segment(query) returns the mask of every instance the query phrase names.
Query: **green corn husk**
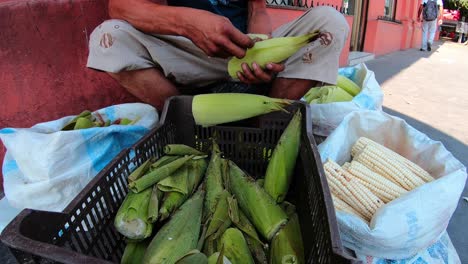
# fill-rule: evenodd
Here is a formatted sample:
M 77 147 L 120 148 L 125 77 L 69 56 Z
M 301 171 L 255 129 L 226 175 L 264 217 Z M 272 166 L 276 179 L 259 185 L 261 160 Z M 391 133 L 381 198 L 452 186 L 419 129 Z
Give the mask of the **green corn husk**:
M 210 256 L 216 252 L 217 248 L 216 249 L 217 243 L 217 241 L 210 238 L 206 238 L 203 247 L 203 253 L 208 256 Z
M 208 264 L 232 264 L 232 262 L 225 256 L 219 252 L 214 252 L 208 259 Z
M 255 183 L 255 180 L 245 174 L 237 165 L 230 161 L 229 165 L 230 167 L 230 183 L 232 192 L 236 198 L 241 209 L 263 237 L 269 241 L 270 241 L 273 236 L 287 220 L 287 217 L 283 210 L 275 202 L 269 194 Z
M 218 243 L 218 248 L 224 248 L 224 255 L 234 264 L 255 264 L 251 254 L 246 241 L 241 231 L 235 228 L 228 228 L 224 233 L 221 238 L 221 239 Z
M 263 188 L 264 187 L 265 179 L 261 178 L 256 180 L 257 185 Z
M 178 192 L 184 195 L 188 194 L 189 190 L 188 181 L 188 162 L 185 163 L 185 164 L 168 177 L 164 179 L 157 183 L 157 185 L 160 191 L 165 192 Z
M 133 120 L 126 118 L 122 118 L 119 124 L 120 125 L 129 125 L 133 123 Z
M 237 72 L 243 72 L 241 65 L 245 62 L 253 71 L 252 64 L 254 61 L 264 70 L 268 62 L 279 63 L 287 59 L 313 40 L 317 37 L 319 33 L 318 30 L 310 33 L 299 36 L 291 37 L 281 37 L 273 38 L 257 42 L 255 44 L 252 48 L 247 49 L 245 56 L 241 59 L 234 57 L 231 58 L 228 63 L 228 72 L 232 78 L 237 79 Z
M 267 256 L 265 250 L 265 246 L 260 240 L 254 227 L 247 218 L 243 212 L 239 210 L 239 221 L 236 223 L 234 223 L 238 229 L 239 229 L 245 234 L 245 238 L 248 245 L 251 253 L 254 258 L 255 262 L 258 263 L 264 264 L 268 263 Z
M 171 218 L 158 232 L 152 240 L 147 250 L 142 263 L 155 264 L 166 264 L 173 263 L 192 250 L 196 249 L 200 232 L 203 203 L 205 192 L 202 190 L 198 190 L 191 198 L 187 200 Z
M 76 121 L 74 128 L 74 130 L 85 129 L 91 128 L 95 126 L 92 120 L 89 119 L 85 117 L 79 117 Z
M 299 221 L 297 214 L 295 212 L 290 215 L 288 223 L 274 236 L 271 242 L 270 261 L 271 264 L 278 264 L 289 263 L 300 264 L 305 263 L 304 250 Z
M 353 96 L 348 93 L 343 89 L 337 86 L 323 86 L 323 87 L 311 89 L 304 97 L 306 101 L 310 104 L 315 104 L 313 103 L 321 104 L 326 103 L 341 102 L 345 102 L 353 100 Z
M 162 192 L 158 189 L 157 185 L 153 185 L 151 195 L 148 206 L 148 221 L 151 223 L 155 223 L 157 220 L 159 216 L 159 204 L 162 197 Z
M 152 163 L 150 167 L 150 171 L 154 171 L 153 170 L 168 164 L 182 157 L 180 156 L 170 156 L 166 155 L 164 156 L 163 156 L 153 163 Z
M 361 90 L 361 88 L 353 81 L 345 76 L 341 75 L 338 75 L 337 80 L 337 86 L 341 88 L 345 91 L 352 96 L 356 96 Z
M 177 261 L 176 264 L 207 264 L 208 262 L 208 258 L 204 254 L 197 250 L 192 250 L 184 256 Z
M 137 194 L 130 192 L 127 195 L 118 211 L 114 220 L 114 225 L 119 233 L 130 239 L 138 241 L 148 237 L 151 235 L 153 227 L 151 223 L 148 220 L 148 206 L 151 196 L 152 192 L 151 188 Z
M 183 194 L 178 192 L 170 192 L 166 193 L 161 206 L 160 207 L 160 219 L 163 220 L 167 218 L 186 200 L 196 189 L 199 184 L 202 180 L 204 175 L 207 168 L 207 162 L 203 159 L 199 159 L 195 160 L 190 160 L 184 165 L 187 169 L 187 184 L 188 190 L 187 194 Z
M 64 131 L 69 131 L 74 129 L 77 119 L 83 117 L 91 120 L 92 118 L 92 112 L 88 110 L 86 110 L 80 113 L 80 114 L 76 116 L 64 126 L 61 130 Z
M 157 168 L 133 182 L 129 183 L 129 187 L 133 192 L 137 193 L 142 191 L 148 188 L 169 176 L 182 166 L 189 160 L 194 156 L 186 156 L 178 159 L 172 162 Z
M 223 190 L 220 195 L 217 203 L 215 211 L 209 224 L 207 229 L 206 236 L 208 237 L 217 232 L 218 229 L 222 226 L 224 222 L 228 221 L 231 222 L 229 215 L 228 200 L 227 200 L 230 195 L 226 190 Z
M 203 94 L 194 96 L 192 103 L 192 112 L 196 124 L 206 127 L 226 123 L 237 121 L 276 111 L 285 111 L 284 107 L 291 104 L 292 100 L 272 98 L 260 95 L 236 93 L 217 93 L 215 94 Z
M 129 175 L 128 180 L 130 182 L 134 181 L 138 179 L 145 174 L 146 174 L 150 167 L 153 161 L 152 159 L 148 159 L 141 165 L 136 169 Z
M 301 134 L 301 128 L 302 114 L 298 109 L 294 115 L 290 122 L 282 134 L 274 150 L 266 171 L 264 186 L 265 191 L 278 203 L 282 202 L 285 198 L 288 192 L 289 187 L 299 151 Z
M 204 208 L 206 212 L 205 217 L 214 214 L 219 197 L 223 191 L 222 172 L 222 162 L 221 153 L 217 144 L 213 139 L 212 144 L 212 150 L 209 164 L 206 173 L 206 191 L 207 191 Z
M 187 155 L 204 155 L 206 154 L 202 152 L 189 146 L 181 144 L 169 144 L 164 147 L 164 151 L 166 155 L 178 155 L 182 156 Z
M 141 264 L 146 250 L 148 246 L 149 242 L 149 240 L 143 240 L 145 241 L 137 242 L 128 242 L 126 246 L 122 257 L 120 263 L 123 264 Z

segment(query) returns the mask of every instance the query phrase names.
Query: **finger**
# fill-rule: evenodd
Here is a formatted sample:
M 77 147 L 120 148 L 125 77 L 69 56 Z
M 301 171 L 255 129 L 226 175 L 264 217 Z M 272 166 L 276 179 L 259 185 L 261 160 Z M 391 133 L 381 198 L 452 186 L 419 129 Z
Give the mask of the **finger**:
M 246 50 L 238 46 L 234 43 L 229 40 L 230 39 L 225 38 L 223 39 L 218 41 L 218 44 L 220 47 L 224 52 L 225 53 L 238 58 L 242 58 L 245 56 Z
M 272 77 L 271 74 L 270 74 L 266 72 L 262 69 L 261 68 L 258 64 L 254 62 L 253 65 L 254 73 L 256 77 L 264 82 L 270 82 Z
M 255 82 L 257 79 L 252 72 L 247 64 L 248 63 L 242 63 L 241 67 L 243 71 L 242 72 L 242 73 L 246 78 L 247 79 L 251 82 Z
M 243 83 L 247 84 L 251 84 L 251 82 L 245 78 L 243 74 L 241 72 L 237 72 L 237 76 L 239 80 Z
M 237 28 L 233 27 L 231 29 L 227 31 L 229 37 L 233 43 L 234 43 L 241 48 L 245 49 L 250 48 L 254 45 L 254 41 L 247 35 L 238 30 Z
M 266 66 L 266 68 L 270 71 L 276 73 L 280 73 L 278 72 L 284 71 L 285 67 L 285 65 L 284 64 L 274 63 L 268 63 Z

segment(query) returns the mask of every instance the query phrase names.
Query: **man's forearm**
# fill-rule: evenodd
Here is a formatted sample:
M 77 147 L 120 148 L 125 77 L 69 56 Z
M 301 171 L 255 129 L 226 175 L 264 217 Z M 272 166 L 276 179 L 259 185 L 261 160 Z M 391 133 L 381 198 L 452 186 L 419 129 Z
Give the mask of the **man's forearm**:
M 150 33 L 170 35 L 176 35 L 185 36 L 190 26 L 189 18 L 202 16 L 205 11 L 182 7 L 177 7 L 167 6 L 164 1 L 134 0 L 109 0 L 109 16 L 114 19 L 121 19 L 126 21 L 139 30 Z
M 248 12 L 249 10 L 248 25 L 248 33 L 268 34 L 269 36 L 272 32 L 272 27 L 270 18 L 266 10 L 266 4 L 264 0 L 257 1 L 249 1 Z

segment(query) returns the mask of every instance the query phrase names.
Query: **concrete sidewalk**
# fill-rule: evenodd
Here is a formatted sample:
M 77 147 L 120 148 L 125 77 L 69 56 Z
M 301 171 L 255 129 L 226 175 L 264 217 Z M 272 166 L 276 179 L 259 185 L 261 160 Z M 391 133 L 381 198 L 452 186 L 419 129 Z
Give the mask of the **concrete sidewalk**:
M 427 135 L 431 138 L 442 142 L 449 151 L 466 166 L 468 165 L 468 47 L 457 43 L 447 41 L 435 43 L 432 52 L 422 52 L 417 49 L 406 50 L 379 57 L 366 63 L 369 69 L 373 70 L 384 91 L 384 110 L 388 113 L 403 118 L 410 124 Z M 468 202 L 461 199 L 457 209 L 451 220 L 448 229 L 449 234 L 458 252 L 462 263 L 468 263 Z M 466 184 L 462 196 L 468 197 L 468 188 Z

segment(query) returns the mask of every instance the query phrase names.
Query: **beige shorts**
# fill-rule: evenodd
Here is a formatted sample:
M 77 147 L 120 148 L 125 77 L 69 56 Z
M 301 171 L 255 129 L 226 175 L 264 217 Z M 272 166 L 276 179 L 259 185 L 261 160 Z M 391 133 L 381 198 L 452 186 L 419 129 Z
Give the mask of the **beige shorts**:
M 187 38 L 176 36 L 147 34 L 136 29 L 123 20 L 108 20 L 99 25 L 91 34 L 89 45 L 89 54 L 87 67 L 107 72 L 115 73 L 156 67 L 163 71 L 166 77 L 181 85 L 202 86 L 218 81 L 230 79 L 227 69 L 227 59 L 215 58 L 210 58 Z M 321 31 L 321 37 L 315 41 L 310 43 L 284 62 L 285 70 L 277 75 L 279 77 L 288 78 L 309 79 L 331 84 L 335 84 L 339 65 L 339 57 L 349 31 L 348 25 L 343 15 L 332 8 L 323 6 L 310 9 L 297 19 L 278 28 L 271 34 L 275 37 L 292 36 L 302 35 L 317 29 Z

